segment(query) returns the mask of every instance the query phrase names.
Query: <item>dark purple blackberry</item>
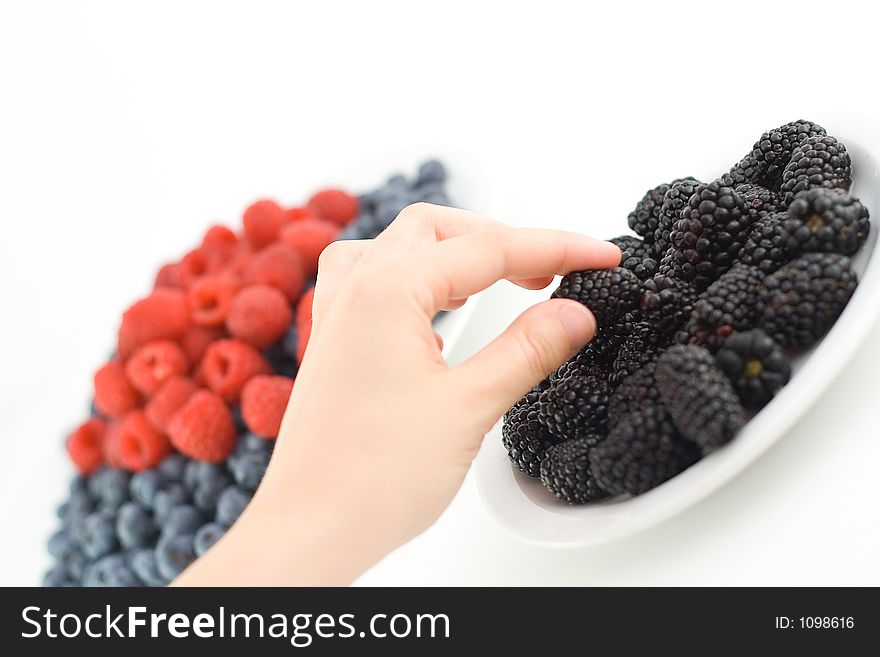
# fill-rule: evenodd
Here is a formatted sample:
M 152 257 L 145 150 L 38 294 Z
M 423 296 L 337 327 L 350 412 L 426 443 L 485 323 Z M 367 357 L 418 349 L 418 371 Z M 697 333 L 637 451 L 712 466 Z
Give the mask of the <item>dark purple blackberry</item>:
M 653 324 L 643 321 L 636 324 L 634 331 L 626 338 L 621 346 L 613 363 L 609 379 L 612 386 L 617 386 L 630 375 L 640 369 L 655 358 L 659 352 L 670 344 L 672 338 L 657 333 Z
M 743 245 L 750 220 L 743 198 L 732 188 L 716 181 L 697 188 L 670 233 L 671 246 L 661 260 L 659 272 L 689 282 L 700 292 L 732 266 Z
M 777 194 L 770 189 L 757 185 L 747 183 L 739 185 L 735 187 L 736 192 L 741 195 L 745 204 L 745 209 L 749 216 L 749 221 L 750 225 L 776 212 L 779 204 L 779 198 Z
M 838 254 L 824 253 L 808 253 L 794 260 L 764 279 L 759 306 L 760 326 L 778 343 L 785 348 L 804 348 L 810 346 L 829 329 L 843 310 L 857 285 L 857 275 L 852 269 L 849 258 Z
M 587 347 L 593 355 L 594 363 L 603 369 L 605 376 L 610 375 L 613 363 L 626 339 L 635 331 L 638 324 L 643 318 L 639 312 L 629 312 L 613 322 L 598 326 L 595 334 Z
M 502 426 L 502 443 L 508 454 L 510 461 L 522 472 L 532 477 L 538 477 L 540 464 L 548 447 L 559 442 L 559 439 L 551 434 L 539 419 L 538 400 L 541 393 L 549 384 L 543 383 L 528 393 L 504 415 Z
M 687 331 L 696 343 L 704 345 L 713 350 L 717 349 L 724 340 L 733 333 L 751 328 L 758 322 L 758 303 L 764 276 L 759 269 L 748 265 L 738 264 L 715 281 L 698 299 L 695 304 L 687 326 Z
M 597 358 L 595 350 L 591 349 L 592 341 L 576 353 L 572 358 L 567 361 L 549 376 L 549 383 L 571 376 L 595 376 L 601 378 L 606 378 L 608 374 L 608 368 Z
M 734 166 L 729 175 L 737 184 L 743 182 L 757 184 L 773 189 L 778 189 L 782 181 L 782 174 L 785 167 L 789 162 L 795 148 L 808 138 L 825 135 L 825 129 L 811 121 L 799 120 L 784 125 L 764 133 L 754 145 L 752 150 L 741 162 Z
M 785 246 L 785 241 L 782 234 L 782 222 L 785 216 L 781 213 L 767 216 L 757 222 L 750 228 L 745 242 L 740 252 L 738 259 L 740 263 L 757 267 L 765 276 L 775 271 L 789 260 Z
M 610 324 L 625 314 L 637 308 L 641 282 L 634 273 L 621 267 L 602 270 L 587 270 L 570 273 L 563 277 L 559 286 L 552 294 L 552 298 L 567 298 L 576 300 L 587 306 L 593 312 L 599 326 Z
M 863 245 L 870 228 L 868 211 L 861 202 L 844 191 L 815 188 L 798 193 L 790 204 L 785 218 L 782 223 L 782 237 L 789 255 L 811 252 L 829 252 L 852 255 Z
M 640 280 L 644 280 L 654 275 L 657 271 L 658 263 L 651 246 L 636 237 L 628 236 L 620 236 L 609 240 L 621 250 L 621 257 L 620 266 L 633 272 Z
M 605 437 L 596 435 L 589 435 L 582 438 L 566 441 L 548 448 L 546 455 L 540 466 L 540 474 L 541 480 L 546 489 L 560 499 L 570 504 L 583 504 L 607 497 L 607 493 L 598 486 L 593 476 L 590 465 L 589 454 L 593 447 Z
M 654 488 L 687 468 L 700 459 L 700 450 L 692 443 L 683 439 L 671 421 L 666 411 L 659 404 L 647 403 L 634 412 L 624 414 L 616 421 L 607 438 L 589 451 L 592 473 L 599 486 L 612 495 L 638 495 Z
M 654 379 L 654 375 L 656 364 L 656 359 L 650 361 L 624 379 L 618 386 L 609 399 L 609 425 L 613 427 L 615 423 L 623 414 L 636 412 L 646 404 L 653 404 L 662 405 L 662 401 Z
M 684 325 L 689 318 L 698 293 L 688 284 L 666 275 L 658 275 L 643 283 L 640 305 L 644 317 L 654 325 L 656 332 L 660 335 L 670 337 Z
M 583 437 L 589 434 L 604 434 L 607 430 L 607 414 L 610 391 L 609 384 L 604 379 L 588 376 L 584 377 L 572 376 L 557 380 L 540 394 L 538 401 L 539 421 L 549 432 L 560 440 L 569 440 Z
M 671 187 L 671 183 L 663 183 L 647 192 L 634 209 L 628 216 L 628 225 L 635 232 L 644 238 L 645 242 L 651 245 L 654 240 L 654 232 L 658 226 L 658 221 L 664 196 Z
M 760 328 L 734 334 L 727 339 L 715 356 L 718 367 L 727 375 L 744 406 L 751 409 L 758 410 L 768 403 L 773 397 L 790 379 L 791 369 L 780 347 Z
M 784 167 L 781 188 L 783 207 L 787 207 L 799 192 L 816 187 L 831 189 L 849 190 L 852 183 L 851 175 L 852 169 L 850 158 L 844 145 L 832 136 L 815 136 L 807 139 L 793 150 L 790 162 Z
M 653 245 L 657 258 L 662 257 L 671 245 L 670 234 L 673 225 L 680 217 L 680 213 L 687 205 L 689 199 L 701 183 L 697 179 L 690 177 L 674 180 L 664 196 L 657 219 L 658 223 L 654 233 Z
M 702 347 L 689 345 L 674 345 L 658 356 L 655 372 L 655 380 L 661 396 L 675 425 L 684 437 L 693 441 L 705 449 L 711 449 L 724 445 L 732 439 L 745 423 L 745 413 L 728 378 L 717 367 L 711 353 Z

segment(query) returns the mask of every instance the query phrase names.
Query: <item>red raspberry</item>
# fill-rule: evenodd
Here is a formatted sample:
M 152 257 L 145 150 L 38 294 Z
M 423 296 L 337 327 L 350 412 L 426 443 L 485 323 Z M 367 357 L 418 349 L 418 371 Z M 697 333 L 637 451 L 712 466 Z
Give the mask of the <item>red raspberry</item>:
M 125 359 L 138 347 L 152 340 L 161 339 L 177 340 L 183 336 L 189 323 L 189 308 L 185 294 L 181 291 L 168 288 L 158 288 L 147 297 L 136 302 L 124 313 L 118 335 L 118 353 Z
M 91 474 L 101 466 L 103 462 L 102 444 L 106 428 L 106 423 L 98 418 L 91 418 L 73 431 L 68 437 L 66 445 L 70 459 L 81 473 L 85 475 Z
M 245 210 L 243 217 L 244 232 L 247 238 L 256 249 L 266 246 L 277 239 L 279 230 L 284 222 L 284 210 L 275 202 L 271 200 L 262 200 L 254 203 Z
M 119 423 L 112 435 L 115 455 L 121 467 L 131 471 L 139 471 L 154 467 L 167 455 L 171 452 L 171 446 L 167 438 L 153 427 L 147 420 L 143 411 L 139 410 L 132 410 Z
M 207 249 L 224 249 L 234 247 L 238 244 L 238 238 L 232 230 L 225 226 L 217 224 L 210 227 L 206 232 L 202 241 L 202 248 Z
M 157 273 L 154 284 L 154 288 L 166 287 L 173 288 L 181 288 L 182 284 L 180 279 L 181 273 L 179 263 L 169 263 L 162 266 Z
M 222 339 L 211 344 L 202 360 L 196 379 L 202 378 L 206 385 L 228 402 L 232 403 L 237 401 L 244 385 L 253 376 L 272 372 L 271 367 L 259 352 L 245 342 L 235 339 Z
M 252 246 L 246 242 L 241 242 L 231 256 L 225 267 L 224 271 L 233 275 L 242 276 L 249 266 L 254 257 L 254 251 Z
M 302 291 L 305 276 L 302 259 L 296 251 L 281 243 L 277 243 L 267 247 L 254 256 L 244 273 L 244 282 L 248 284 L 262 284 L 269 285 L 280 290 L 291 303 L 296 301 Z
M 126 362 L 125 371 L 129 381 L 139 392 L 148 397 L 158 390 L 167 379 L 176 375 L 185 375 L 189 369 L 189 361 L 183 348 L 174 342 L 166 340 L 156 340 L 139 347 Z
M 94 375 L 94 403 L 99 412 L 103 415 L 111 417 L 120 417 L 130 410 L 138 406 L 141 398 L 126 377 L 125 368 L 122 362 L 114 360 L 109 362 L 100 368 Z
M 203 276 L 191 285 L 187 296 L 192 322 L 198 326 L 209 327 L 215 327 L 222 326 L 226 319 L 233 297 L 240 287 L 240 282 L 235 275 L 228 273 L 223 273 Z
M 209 272 L 209 263 L 204 251 L 200 249 L 194 249 L 186 254 L 180 261 L 180 281 L 183 287 L 187 288 L 195 281 Z
M 281 230 L 281 241 L 289 247 L 295 250 L 301 255 L 306 272 L 309 277 L 314 277 L 317 271 L 319 254 L 336 238 L 339 231 L 338 226 L 331 222 L 319 219 L 306 219 L 286 226 Z
M 339 226 L 344 226 L 357 216 L 359 209 L 359 199 L 340 189 L 328 188 L 317 192 L 308 200 L 307 209 L 316 217 L 334 222 Z
M 314 288 L 311 288 L 304 293 L 297 306 L 295 319 L 297 330 L 297 361 L 301 364 L 307 344 L 309 339 L 312 326 L 312 310 L 314 294 Z
M 180 342 L 191 363 L 198 363 L 203 357 L 209 345 L 216 340 L 226 337 L 226 331 L 222 328 L 209 328 L 198 326 L 190 326 L 182 338 Z
M 198 390 L 173 417 L 169 424 L 169 437 L 174 447 L 189 457 L 210 462 L 220 462 L 227 458 L 233 450 L 236 439 L 236 429 L 231 412 L 222 398 L 210 390 Z
M 242 392 L 241 403 L 242 417 L 249 430 L 255 434 L 268 439 L 276 439 L 294 384 L 293 379 L 282 376 L 254 376 L 245 386 Z
M 285 296 L 276 288 L 265 285 L 251 285 L 238 292 L 233 300 L 227 317 L 226 326 L 230 334 L 260 349 L 264 349 L 280 339 L 285 333 L 290 325 L 293 314 Z
M 146 417 L 154 427 L 163 432 L 167 432 L 169 422 L 174 415 L 199 388 L 193 380 L 183 376 L 175 376 L 168 379 L 153 395 L 144 409 Z
M 119 454 L 119 429 L 121 425 L 121 420 L 115 420 L 109 423 L 105 432 L 102 444 L 102 450 L 104 462 L 108 467 L 115 468 L 122 468 L 123 466 Z
M 305 207 L 294 207 L 287 209 L 284 213 L 284 217 L 285 223 L 290 223 L 302 220 L 308 218 L 314 218 L 314 215 Z

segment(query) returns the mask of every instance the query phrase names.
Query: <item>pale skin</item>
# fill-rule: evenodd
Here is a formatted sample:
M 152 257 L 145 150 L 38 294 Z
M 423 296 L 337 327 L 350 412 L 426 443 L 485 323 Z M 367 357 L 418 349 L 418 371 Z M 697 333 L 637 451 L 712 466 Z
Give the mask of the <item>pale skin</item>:
M 547 287 L 558 273 L 617 266 L 621 254 L 616 246 L 578 234 L 544 229 L 516 228 L 464 211 L 417 203 L 404 210 L 391 226 L 375 240 L 336 242 L 321 254 L 313 310 L 313 330 L 269 467 L 250 505 L 225 536 L 172 584 L 182 586 L 297 585 L 348 585 L 373 564 L 432 525 L 453 499 L 486 433 L 514 402 L 590 340 L 596 327 L 594 316 L 578 301 L 551 299 L 527 309 L 496 339 L 461 365 L 448 367 L 430 321 L 439 310 L 459 307 L 472 295 L 505 278 L 529 290 Z

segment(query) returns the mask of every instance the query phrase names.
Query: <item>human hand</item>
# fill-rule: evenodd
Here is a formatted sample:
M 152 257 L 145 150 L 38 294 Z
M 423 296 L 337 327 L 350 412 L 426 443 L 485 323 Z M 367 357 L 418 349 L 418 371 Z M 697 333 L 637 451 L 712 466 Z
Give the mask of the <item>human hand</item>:
M 513 403 L 592 338 L 596 323 L 590 311 L 574 300 L 547 300 L 525 311 L 504 333 L 460 366 L 447 366 L 431 321 L 439 310 L 459 307 L 472 295 L 505 278 L 530 290 L 549 286 L 554 275 L 582 269 L 614 267 L 621 256 L 616 246 L 569 232 L 511 227 L 466 211 L 419 204 L 407 208 L 377 240 L 332 243 L 321 256 L 313 309 L 313 329 L 269 468 L 250 506 L 222 540 L 180 577 L 176 584 L 347 584 L 393 549 L 430 527 L 454 497 L 487 431 Z

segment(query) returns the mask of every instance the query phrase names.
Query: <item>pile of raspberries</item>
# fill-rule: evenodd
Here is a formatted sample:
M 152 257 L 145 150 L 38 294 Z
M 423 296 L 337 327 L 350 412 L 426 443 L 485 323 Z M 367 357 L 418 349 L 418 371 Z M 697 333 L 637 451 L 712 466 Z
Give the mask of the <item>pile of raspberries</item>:
M 628 225 L 636 234 L 611 239 L 622 251 L 621 265 L 611 270 L 573 272 L 565 276 L 552 296 L 577 300 L 592 309 L 599 327 L 588 345 L 515 404 L 503 418 L 502 439 L 512 464 L 525 474 L 539 479 L 547 490 L 570 505 L 647 492 L 732 440 L 752 415 L 764 407 L 791 378 L 790 356 L 810 347 L 826 333 L 843 310 L 858 284 L 850 259 L 863 245 L 870 230 L 868 210 L 851 194 L 852 166 L 845 146 L 814 122 L 799 120 L 764 133 L 741 161 L 714 181 L 704 182 L 686 176 L 650 189 L 628 217 Z
M 68 435 L 65 448 L 79 473 L 58 513 L 63 526 L 49 540 L 49 551 L 56 562 L 43 579 L 47 586 L 160 586 L 168 583 L 223 535 L 245 507 L 264 475 L 311 331 L 311 308 L 319 253 L 335 239 L 368 239 L 379 235 L 406 205 L 420 201 L 447 205 L 445 168 L 438 160 L 423 162 L 414 178 L 393 175 L 386 184 L 358 197 L 336 188 L 321 189 L 302 206 L 286 208 L 271 200 L 260 200 L 245 210 L 239 232 L 218 224 L 209 228 L 198 246 L 158 271 L 152 291 L 125 310 L 118 332 L 115 353 L 95 372 L 91 415 Z

